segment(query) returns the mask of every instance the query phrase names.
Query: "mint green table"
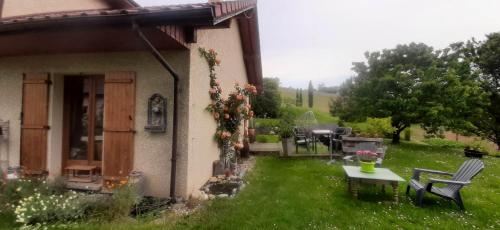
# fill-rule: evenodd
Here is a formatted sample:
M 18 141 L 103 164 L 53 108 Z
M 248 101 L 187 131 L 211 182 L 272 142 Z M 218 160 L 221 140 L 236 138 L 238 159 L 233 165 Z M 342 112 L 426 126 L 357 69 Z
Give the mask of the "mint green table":
M 365 173 L 361 172 L 359 166 L 342 166 L 346 174 L 348 181 L 348 187 L 349 191 L 356 200 L 358 197 L 359 188 L 361 184 L 371 184 L 382 185 L 384 190 L 386 184 L 387 185 L 392 186 L 393 190 L 394 198 L 395 203 L 398 203 L 398 188 L 399 182 L 404 182 L 405 180 L 390 170 L 386 168 L 375 168 L 375 173 Z

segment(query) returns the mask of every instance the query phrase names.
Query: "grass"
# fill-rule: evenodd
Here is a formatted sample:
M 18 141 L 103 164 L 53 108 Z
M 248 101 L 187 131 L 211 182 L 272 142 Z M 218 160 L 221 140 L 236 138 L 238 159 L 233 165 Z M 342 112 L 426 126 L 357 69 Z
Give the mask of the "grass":
M 15 223 L 15 217 L 11 215 L 5 214 L 0 213 L 0 229 L 13 229 L 17 227 L 18 227 Z
M 261 135 L 256 135 L 256 142 L 265 143 L 278 143 L 280 141 L 280 137 L 277 135 L 271 135 L 259 134 Z
M 395 229 L 399 228 L 416 229 L 475 229 L 500 228 L 500 214 L 497 209 L 500 204 L 499 190 L 500 186 L 500 172 L 498 158 L 485 158 L 486 169 L 473 181 L 472 185 L 463 190 L 467 211 L 462 213 L 453 203 L 431 196 L 426 196 L 424 208 L 415 207 L 411 200 L 402 195 L 400 204 L 396 205 L 391 204 L 391 191 L 384 194 L 375 186 L 361 189 L 360 200 L 356 201 L 349 196 L 340 164 L 328 165 L 324 161 L 305 159 L 281 159 L 270 157 L 258 158 L 258 166 L 249 177 L 250 185 L 233 200 L 217 200 L 208 204 L 202 211 L 192 216 L 181 219 L 173 228 L 178 229 L 330 229 L 334 228 L 345 229 L 365 229 L 367 225 L 375 229 Z M 426 145 L 410 143 L 403 143 L 398 146 L 390 146 L 384 166 L 390 168 L 404 178 L 409 178 L 413 167 L 432 168 L 453 171 L 465 160 L 460 151 L 445 151 L 441 148 Z M 400 194 L 404 194 L 405 184 L 399 187 Z
M 279 119 L 267 118 L 254 118 L 255 122 L 255 125 L 258 127 L 267 127 L 274 128 L 279 126 Z
M 218 199 L 208 202 L 196 213 L 186 217 L 172 218 L 170 216 L 160 220 L 135 222 L 127 221 L 112 223 L 96 223 L 80 225 L 80 229 L 365 229 L 369 226 L 374 229 L 500 229 L 500 213 L 497 209 L 500 205 L 500 158 L 484 157 L 486 168 L 473 180 L 471 185 L 462 190 L 467 212 L 461 212 L 455 204 L 431 195 L 426 196 L 423 208 L 415 207 L 410 198 L 414 198 L 414 191 L 409 199 L 404 194 L 406 183 L 399 186 L 400 204 L 392 204 L 392 192 L 388 190 L 384 195 L 379 188 L 374 186 L 362 187 L 359 200 L 355 200 L 348 194 L 343 171 L 340 164 L 328 165 L 324 160 L 302 159 L 282 159 L 275 157 L 258 157 L 256 167 L 247 177 L 249 184 L 234 199 Z M 411 176 L 412 168 L 417 167 L 454 171 L 465 159 L 460 149 L 448 149 L 421 143 L 404 142 L 397 146 L 389 145 L 388 153 L 383 164 L 407 180 Z
M 436 138 L 428 138 L 430 139 L 425 139 L 421 141 L 430 145 L 435 146 L 446 148 L 464 148 L 465 146 L 465 144 L 460 142 L 451 140 Z

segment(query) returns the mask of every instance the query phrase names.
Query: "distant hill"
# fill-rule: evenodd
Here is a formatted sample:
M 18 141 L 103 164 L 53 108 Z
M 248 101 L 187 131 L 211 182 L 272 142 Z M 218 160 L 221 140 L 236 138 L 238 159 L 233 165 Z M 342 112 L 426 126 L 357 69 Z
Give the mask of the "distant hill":
M 336 97 L 336 94 L 320 92 L 316 91 L 314 93 L 314 98 L 313 109 L 315 109 L 322 112 L 329 112 L 329 107 L 330 99 Z M 295 104 L 296 93 L 296 89 L 292 88 L 280 88 L 281 95 L 284 102 L 288 102 Z M 306 89 L 304 89 L 303 92 L 303 107 L 307 107 L 308 105 L 308 94 Z

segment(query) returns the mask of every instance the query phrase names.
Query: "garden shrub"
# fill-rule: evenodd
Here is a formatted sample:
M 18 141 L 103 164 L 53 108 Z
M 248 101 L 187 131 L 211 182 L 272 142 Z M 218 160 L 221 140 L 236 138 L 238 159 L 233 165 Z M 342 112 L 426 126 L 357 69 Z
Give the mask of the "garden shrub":
M 268 119 L 259 118 L 255 119 L 255 127 L 257 134 L 276 134 L 278 131 L 279 121 L 280 123 L 279 119 Z
M 75 191 L 64 195 L 47 195 L 40 192 L 36 192 L 30 196 L 23 198 L 16 207 L 14 212 L 16 215 L 16 221 L 24 225 L 28 225 L 38 223 L 48 223 L 72 221 L 82 218 L 85 210 L 80 208 L 79 196 Z
M 19 203 L 23 198 L 29 197 L 35 193 L 39 193 L 45 195 L 52 193 L 51 187 L 44 180 L 32 179 L 20 179 L 18 180 L 10 180 L 0 186 L 0 212 L 7 213 L 13 213 L 14 209 Z
M 293 129 L 295 125 L 295 118 L 296 118 L 291 111 L 292 107 L 293 106 L 285 106 L 280 109 L 280 115 L 279 130 L 279 134 L 281 138 L 289 138 L 293 136 Z
M 389 117 L 387 118 L 367 118 L 367 132 L 370 136 L 375 137 L 390 137 L 395 130 L 392 126 L 391 123 L 391 118 Z
M 281 104 L 281 95 L 279 89 L 279 79 L 275 78 L 263 78 L 263 89 L 256 95 L 250 96 L 252 106 L 256 116 L 263 118 L 278 118 L 279 109 Z
M 29 180 L 19 179 L 0 184 L 0 214 L 15 215 L 16 221 L 24 226 L 36 227 L 42 225 L 57 223 L 68 223 L 82 219 L 113 220 L 129 216 L 134 206 L 138 204 L 142 198 L 135 185 L 126 184 L 114 190 L 113 195 L 88 194 L 78 193 L 65 189 L 63 181 L 60 178 L 48 183 L 44 180 Z
M 126 217 L 130 215 L 134 207 L 141 202 L 142 196 L 140 195 L 136 186 L 131 184 L 127 184 L 117 188 L 113 190 L 113 194 L 111 196 L 107 195 L 103 195 L 97 194 L 82 196 L 80 200 L 80 205 L 82 210 L 85 210 L 85 216 L 89 218 L 100 220 L 105 220 L 107 221 L 120 219 Z
M 366 137 L 378 137 L 376 138 L 390 137 L 394 131 L 394 129 L 391 124 L 391 119 L 392 118 L 389 117 L 385 118 L 367 118 L 366 122 L 352 124 L 353 131 L 361 136 Z
M 136 186 L 129 184 L 121 187 L 117 189 L 115 189 L 112 198 L 112 202 L 109 210 L 109 214 L 112 214 L 113 217 L 116 218 L 124 217 L 130 215 L 132 209 L 134 205 L 136 205 L 140 202 L 142 198 L 139 194 L 138 189 Z

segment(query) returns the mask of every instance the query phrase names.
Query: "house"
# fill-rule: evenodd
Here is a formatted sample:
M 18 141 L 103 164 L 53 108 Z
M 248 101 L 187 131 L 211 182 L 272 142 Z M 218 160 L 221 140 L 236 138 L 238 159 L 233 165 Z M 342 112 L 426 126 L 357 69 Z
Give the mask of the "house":
M 104 177 L 114 178 L 127 177 L 131 171 L 143 172 L 146 195 L 161 197 L 188 196 L 203 185 L 212 174 L 213 162 L 219 158 L 220 151 L 213 137 L 216 127 L 213 117 L 205 109 L 209 102 L 209 67 L 198 51 L 199 47 L 216 49 L 223 64 L 216 70 L 223 89 L 230 92 L 235 82 L 253 84 L 260 88 L 262 78 L 257 11 L 257 2 L 253 0 L 231 1 L 212 1 L 206 3 L 143 7 L 130 0 L 0 0 L 0 120 L 9 124 L 0 141 L 1 168 L 21 166 L 28 172 L 48 172 L 49 179 L 63 175 L 67 166 L 96 166 L 97 172 Z M 149 109 L 151 104 L 155 105 L 153 111 Z

